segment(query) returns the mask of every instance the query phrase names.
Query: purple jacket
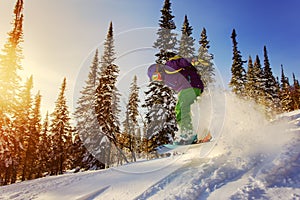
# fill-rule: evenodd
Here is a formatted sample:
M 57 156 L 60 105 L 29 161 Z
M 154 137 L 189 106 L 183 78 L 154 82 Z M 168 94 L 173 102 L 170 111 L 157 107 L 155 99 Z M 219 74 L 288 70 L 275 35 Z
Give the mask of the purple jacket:
M 182 58 L 177 58 L 179 59 L 170 60 L 166 62 L 166 65 L 161 65 L 155 64 L 151 65 L 148 69 L 148 75 L 151 81 L 151 79 L 153 74 L 157 71 L 161 73 L 164 83 L 173 89 L 177 92 L 179 92 L 184 89 L 191 88 L 198 88 L 202 90 L 204 89 L 203 84 L 200 77 L 197 72 L 196 68 L 189 63 L 186 59 Z

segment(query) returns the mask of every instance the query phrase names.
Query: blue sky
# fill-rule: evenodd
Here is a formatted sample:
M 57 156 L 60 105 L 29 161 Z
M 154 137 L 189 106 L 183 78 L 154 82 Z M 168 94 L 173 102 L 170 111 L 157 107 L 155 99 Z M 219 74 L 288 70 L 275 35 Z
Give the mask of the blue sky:
M 109 22 L 113 21 L 117 56 L 122 56 L 117 60 L 121 68 L 121 80 L 119 85 L 124 88 L 124 95 L 134 73 L 140 76 L 140 85 L 146 85 L 145 77 L 147 65 L 154 61 L 155 50 L 151 49 L 161 14 L 160 10 L 163 5 L 163 0 L 142 1 L 138 0 L 91 0 L 87 1 L 79 0 L 63 0 L 59 1 L 37 0 L 25 1 L 24 12 L 24 41 L 23 45 L 24 57 L 23 63 L 24 69 L 22 73 L 27 77 L 33 74 L 35 84 L 34 88 L 41 91 L 43 97 L 42 104 L 51 112 L 58 94 L 58 90 L 64 77 L 67 77 L 67 93 L 71 108 L 73 103 L 76 99 L 76 93 L 81 90 L 79 82 L 85 79 L 90 63 L 90 58 L 97 47 L 102 54 L 102 44 L 107 32 Z M 280 65 L 283 64 L 287 75 L 291 78 L 292 72 L 300 79 L 300 61 L 299 57 L 300 47 L 300 16 L 299 12 L 300 1 L 296 0 L 276 1 L 270 0 L 171 0 L 173 13 L 178 32 L 180 31 L 185 14 L 193 28 L 193 35 L 198 44 L 202 27 L 206 28 L 211 47 L 209 51 L 215 55 L 214 61 L 223 78 L 224 82 L 228 84 L 230 77 L 230 69 L 232 61 L 232 42 L 230 36 L 233 28 L 236 28 L 238 46 L 245 61 L 250 54 L 253 58 L 258 54 L 263 61 L 263 45 L 267 46 L 271 66 L 276 76 L 280 76 Z M 15 1 L 0 1 L 0 44 L 1 50 L 7 38 L 7 33 L 12 29 L 11 25 L 13 9 Z

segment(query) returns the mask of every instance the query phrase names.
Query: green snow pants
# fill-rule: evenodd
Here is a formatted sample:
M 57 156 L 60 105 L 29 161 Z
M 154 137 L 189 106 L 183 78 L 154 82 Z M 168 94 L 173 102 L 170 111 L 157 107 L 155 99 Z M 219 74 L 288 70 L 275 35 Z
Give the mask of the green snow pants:
M 177 123 L 182 133 L 183 132 L 189 132 L 189 134 L 192 133 L 193 129 L 191 115 L 191 106 L 194 102 L 199 95 L 200 97 L 201 91 L 201 89 L 197 88 L 189 88 L 181 90 L 178 95 L 178 100 L 176 104 L 175 110 Z

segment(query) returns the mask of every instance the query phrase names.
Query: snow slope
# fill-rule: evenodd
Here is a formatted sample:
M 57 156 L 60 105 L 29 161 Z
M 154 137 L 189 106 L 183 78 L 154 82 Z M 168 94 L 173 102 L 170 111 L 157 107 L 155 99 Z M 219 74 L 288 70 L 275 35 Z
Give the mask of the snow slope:
M 214 141 L 210 143 L 191 146 L 184 149 L 183 154 L 149 161 L 144 160 L 134 163 L 106 170 L 83 172 L 43 178 L 0 187 L 0 199 L 62 199 L 66 200 L 115 199 L 231 199 L 300 199 L 300 111 L 296 111 L 282 115 L 270 123 L 264 117 L 260 108 L 253 103 L 240 100 L 236 98 L 231 94 L 215 91 L 203 96 L 193 107 L 194 122 L 200 136 L 204 129 L 209 129 L 214 137 Z

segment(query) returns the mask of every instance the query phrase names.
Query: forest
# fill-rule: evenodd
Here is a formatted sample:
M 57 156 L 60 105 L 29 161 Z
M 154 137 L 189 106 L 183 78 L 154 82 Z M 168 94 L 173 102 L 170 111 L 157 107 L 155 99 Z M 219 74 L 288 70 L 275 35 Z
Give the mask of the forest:
M 0 185 L 6 185 L 18 182 L 42 177 L 62 174 L 70 170 L 76 172 L 86 170 L 98 170 L 136 161 L 141 158 L 148 159 L 156 158 L 155 148 L 163 144 L 171 143 L 178 128 L 176 123 L 174 111 L 177 96 L 173 90 L 159 82 L 150 82 L 145 93 L 146 98 L 143 103 L 139 96 L 138 76 L 133 75 L 126 107 L 125 120 L 120 121 L 120 94 L 116 85 L 121 67 L 115 64 L 117 53 L 115 46 L 113 22 L 110 22 L 104 44 L 104 49 L 96 49 L 84 87 L 80 90 L 81 96 L 77 101 L 77 106 L 74 113 L 70 113 L 66 96 L 67 79 L 62 77 L 63 81 L 59 89 L 54 111 L 41 117 L 41 104 L 42 98 L 40 92 L 32 94 L 34 77 L 30 76 L 25 80 L 21 80 L 19 73 L 22 69 L 24 33 L 23 29 L 24 13 L 24 0 L 17 0 L 13 11 L 12 28 L 8 33 L 6 42 L 0 53 Z M 281 73 L 280 77 L 274 75 L 270 63 L 266 46 L 262 47 L 264 55 L 262 63 L 258 55 L 254 55 L 244 60 L 241 53 L 238 49 L 237 34 L 234 28 L 230 37 L 232 44 L 232 54 L 231 79 L 229 85 L 230 90 L 239 97 L 261 105 L 266 116 L 271 119 L 277 114 L 300 109 L 300 85 L 294 73 L 291 81 L 285 74 L 283 65 L 281 68 Z M 214 55 L 209 51 L 210 45 L 206 28 L 202 29 L 198 43 L 199 49 L 194 48 L 196 41 L 192 36 L 193 27 L 191 26 L 187 15 L 185 15 L 181 29 L 180 38 L 175 32 L 177 28 L 174 22 L 170 0 L 165 0 L 161 11 L 161 17 L 158 23 L 157 38 L 152 45 L 158 52 L 156 63 L 164 63 L 163 52 L 175 52 L 181 56 L 190 60 L 203 80 L 205 87 L 214 87 L 215 78 Z M 141 106 L 148 111 L 144 117 L 139 110 Z M 139 118 L 143 118 L 143 124 L 138 123 Z M 70 123 L 73 119 L 76 123 Z

